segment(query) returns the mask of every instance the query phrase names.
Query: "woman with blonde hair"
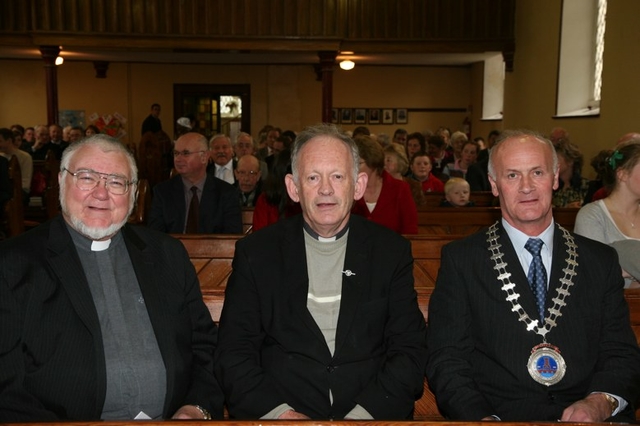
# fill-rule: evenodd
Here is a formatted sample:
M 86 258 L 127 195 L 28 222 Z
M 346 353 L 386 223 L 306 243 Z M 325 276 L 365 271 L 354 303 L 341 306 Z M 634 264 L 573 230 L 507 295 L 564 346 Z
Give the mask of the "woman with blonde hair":
M 417 207 L 426 205 L 426 200 L 420 184 L 414 179 L 405 176 L 409 169 L 409 163 L 403 145 L 395 143 L 391 143 L 383 149 L 385 157 L 384 164 L 384 168 L 390 175 L 396 179 L 404 181 L 410 186 L 412 195 Z

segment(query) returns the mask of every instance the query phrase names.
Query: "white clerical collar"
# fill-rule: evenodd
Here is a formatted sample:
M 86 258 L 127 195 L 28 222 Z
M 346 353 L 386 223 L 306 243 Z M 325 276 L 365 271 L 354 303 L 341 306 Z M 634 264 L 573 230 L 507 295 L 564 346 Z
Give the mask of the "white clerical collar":
M 91 246 L 91 251 L 103 251 L 109 248 L 110 245 L 112 240 L 108 239 L 109 240 L 99 241 L 92 241 Z

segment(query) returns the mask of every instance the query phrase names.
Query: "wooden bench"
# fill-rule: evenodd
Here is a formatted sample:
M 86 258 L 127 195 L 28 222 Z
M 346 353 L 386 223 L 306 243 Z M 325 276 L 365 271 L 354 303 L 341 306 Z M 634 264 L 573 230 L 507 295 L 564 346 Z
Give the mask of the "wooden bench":
M 419 234 L 439 235 L 469 235 L 476 232 L 485 227 L 489 226 L 502 217 L 500 207 L 466 207 L 462 208 L 442 207 L 424 207 L 418 209 L 418 229 Z M 554 208 L 553 212 L 556 222 L 568 229 L 573 231 L 578 208 Z
M 469 235 L 476 232 L 485 227 L 489 226 L 502 217 L 499 207 L 484 206 L 459 208 L 426 206 L 418 208 L 418 235 L 460 235 Z M 554 217 L 557 222 L 569 230 L 573 230 L 577 213 L 580 208 L 554 208 Z M 243 208 L 242 213 L 243 231 L 246 235 L 251 232 L 253 217 L 253 208 Z M 431 193 L 435 196 L 442 194 Z
M 219 321 L 224 299 L 224 292 L 227 282 L 232 270 L 231 266 L 236 242 L 245 235 L 174 235 L 183 243 L 196 270 L 203 294 L 203 298 L 215 322 Z M 428 316 L 428 307 L 429 299 L 435 284 L 440 262 L 441 249 L 446 244 L 463 236 L 457 235 L 417 235 L 408 237 L 411 243 L 414 260 L 414 285 L 417 293 L 419 306 L 426 320 Z M 424 421 L 433 421 L 442 420 L 435 402 L 435 398 L 429 389 L 425 379 L 423 396 L 415 403 L 414 419 Z M 626 290 L 625 294 L 631 313 L 631 326 L 640 344 L 640 289 Z M 640 408 L 637 415 L 640 419 Z
M 497 199 L 491 191 L 475 191 L 470 193 L 470 200 L 474 202 L 476 207 L 488 207 L 497 205 Z M 445 197 L 444 193 L 440 192 L 428 192 L 424 194 L 426 203 L 424 207 L 428 208 L 431 207 L 439 207 L 441 202 Z
M 296 425 L 301 426 L 451 426 L 453 423 L 441 420 L 422 422 L 417 420 L 411 421 L 375 421 L 333 420 L 329 421 L 315 420 L 227 420 L 217 423 L 232 426 L 292 426 Z M 101 421 L 97 422 L 85 421 L 83 422 L 30 423 L 3 423 L 4 426 L 38 426 L 55 424 L 55 426 L 120 426 L 132 424 L 138 424 L 139 421 Z M 197 426 L 210 426 L 214 424 L 210 421 L 198 420 L 161 421 L 153 420 L 145 421 L 141 425 L 148 426 L 166 426 L 167 424 Z M 549 423 L 539 422 L 502 422 L 500 426 L 509 426 L 538 425 L 540 426 L 549 425 Z M 486 426 L 486 422 L 473 422 L 465 421 L 455 423 L 456 426 Z M 574 423 L 568 422 L 561 425 L 566 426 L 584 426 L 586 423 Z

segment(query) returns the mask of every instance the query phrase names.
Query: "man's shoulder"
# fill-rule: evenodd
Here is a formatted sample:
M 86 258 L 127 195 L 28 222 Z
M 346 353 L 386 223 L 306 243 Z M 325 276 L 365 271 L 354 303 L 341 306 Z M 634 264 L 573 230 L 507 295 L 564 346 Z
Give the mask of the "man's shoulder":
M 23 233 L 0 242 L 0 257 L 3 261 L 7 261 L 11 262 L 11 258 L 26 259 L 38 259 L 43 257 L 47 252 L 47 248 L 50 243 L 60 243 L 61 239 L 69 235 L 65 228 L 64 221 L 61 216 L 58 216 L 33 228 Z
M 593 254 L 598 257 L 601 256 L 615 256 L 616 252 L 614 248 L 602 242 L 597 241 L 581 235 L 572 232 L 570 233 L 574 240 L 578 248 L 579 253 L 582 252 L 590 254 Z
M 124 237 L 141 249 L 161 251 L 167 249 L 184 249 L 184 247 L 180 241 L 166 233 L 145 226 L 130 224 L 125 224 L 121 231 L 123 232 Z
M 247 235 L 238 241 L 238 246 L 250 249 L 263 249 L 267 251 L 273 251 L 274 246 L 280 246 L 280 241 L 290 240 L 296 237 L 297 232 L 302 239 L 303 225 L 301 215 L 292 216 L 292 217 L 282 219 L 257 231 Z
M 165 192 L 170 191 L 182 185 L 181 177 L 178 173 L 176 175 L 166 180 L 162 181 L 158 183 L 154 186 L 153 190 L 159 192 Z
M 213 191 L 218 191 L 224 194 L 227 193 L 234 193 L 238 190 L 236 186 L 214 176 L 212 173 L 208 172 L 206 178 L 205 187 Z

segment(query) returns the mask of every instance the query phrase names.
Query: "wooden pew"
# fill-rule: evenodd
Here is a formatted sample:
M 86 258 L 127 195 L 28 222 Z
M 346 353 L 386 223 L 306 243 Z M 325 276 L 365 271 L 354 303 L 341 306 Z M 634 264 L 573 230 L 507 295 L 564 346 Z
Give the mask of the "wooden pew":
M 235 247 L 235 243 L 244 235 L 175 235 L 184 245 L 196 270 L 203 294 L 203 298 L 215 322 L 219 321 L 224 299 L 224 292 L 227 282 L 232 270 L 231 265 Z M 419 306 L 426 320 L 428 316 L 428 303 L 435 284 L 440 262 L 441 249 L 446 244 L 463 236 L 457 235 L 417 235 L 408 237 L 411 243 L 414 260 L 414 277 Z M 415 404 L 414 419 L 422 421 L 436 421 L 443 420 L 437 409 L 435 398 L 429 389 L 425 379 L 423 395 Z M 631 326 L 640 345 L 640 289 L 625 290 L 625 295 L 631 314 Z M 640 419 L 640 407 L 637 414 Z
M 136 204 L 128 220 L 129 223 L 144 225 L 146 221 L 151 205 L 151 192 L 149 182 L 145 179 L 139 179 L 137 187 L 138 192 L 136 200 Z
M 470 193 L 470 200 L 474 201 L 476 207 L 488 207 L 497 205 L 497 200 L 491 191 L 475 191 Z M 424 207 L 439 207 L 442 200 L 445 198 L 444 193 L 440 192 L 429 192 L 424 194 L 425 196 L 426 203 Z
M 243 232 L 244 234 L 248 234 L 252 232 L 253 220 L 253 216 L 254 208 L 252 207 L 243 207 L 242 210 L 242 216 Z
M 418 209 L 418 224 L 419 234 L 440 235 L 469 235 L 489 226 L 502 217 L 501 212 L 499 207 L 466 207 L 462 208 L 440 207 L 426 207 Z M 554 208 L 553 212 L 556 222 L 568 229 L 573 231 L 578 208 Z
M 418 231 L 420 235 L 469 235 L 492 224 L 501 218 L 500 207 L 482 206 L 463 208 L 439 207 L 427 207 L 418 208 Z M 554 208 L 554 217 L 557 222 L 569 230 L 573 230 L 578 208 Z M 253 214 L 254 208 L 243 208 L 242 213 L 243 231 L 246 235 L 252 231 Z M 428 196 L 442 196 L 437 193 L 429 193 Z M 477 194 L 492 194 L 481 192 Z
M 301 426 L 451 426 L 452 422 L 446 422 L 441 419 L 432 421 L 382 421 L 326 420 L 228 420 L 217 423 L 229 426 L 292 426 L 296 425 Z M 38 426 L 55 424 L 57 426 L 121 426 L 139 422 L 123 421 L 101 421 L 97 422 L 87 421 L 81 422 L 32 423 L 3 423 L 4 426 Z M 167 424 L 197 426 L 209 426 L 214 423 L 210 421 L 198 420 L 159 421 L 155 420 L 145 421 L 141 425 L 148 426 L 166 426 Z M 549 422 L 502 422 L 500 426 L 548 426 Z M 476 422 L 462 421 L 454 423 L 457 426 L 486 426 L 486 422 Z M 586 423 L 574 423 L 568 422 L 561 425 L 566 426 L 584 426 Z
M 4 214 L 6 237 L 12 237 L 20 234 L 25 231 L 24 214 L 24 208 L 22 194 L 21 172 L 19 163 L 17 157 L 13 156 L 9 161 L 9 177 L 11 181 L 12 194 L 12 198 L 7 201 L 4 206 Z

